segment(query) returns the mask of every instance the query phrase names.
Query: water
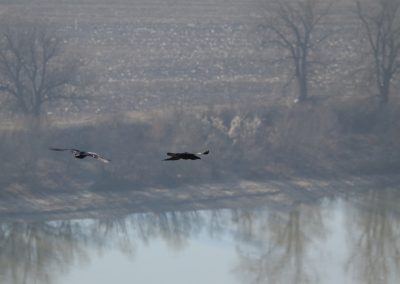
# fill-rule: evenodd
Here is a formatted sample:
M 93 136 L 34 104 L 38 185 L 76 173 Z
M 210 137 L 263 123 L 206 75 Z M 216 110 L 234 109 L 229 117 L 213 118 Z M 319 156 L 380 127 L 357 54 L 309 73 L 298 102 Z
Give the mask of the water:
M 0 224 L 0 283 L 53 283 L 57 284 L 124 283 L 335 283 L 398 283 L 400 267 L 400 225 L 399 210 L 400 192 L 385 190 L 376 190 L 345 198 L 326 199 L 314 204 L 294 204 L 289 209 L 279 210 L 266 207 L 249 209 L 172 212 L 137 214 L 126 216 L 115 216 L 94 220 L 70 220 L 30 223 L 20 222 Z

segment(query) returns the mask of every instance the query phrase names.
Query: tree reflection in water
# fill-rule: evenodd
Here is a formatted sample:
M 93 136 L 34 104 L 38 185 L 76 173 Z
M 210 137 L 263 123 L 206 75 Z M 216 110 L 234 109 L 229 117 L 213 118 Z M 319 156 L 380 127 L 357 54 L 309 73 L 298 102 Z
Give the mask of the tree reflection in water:
M 72 221 L 59 221 L 61 222 L 38 223 L 24 223 L 20 222 L 0 224 L 0 276 L 1 283 L 53 283 L 52 278 L 55 273 L 63 272 L 74 261 L 88 261 L 85 247 L 88 237 L 86 233 L 82 231 L 82 227 L 74 225 Z
M 398 191 L 392 190 L 372 190 L 364 194 L 358 201 L 359 206 L 347 206 L 347 223 L 349 230 L 349 236 L 351 251 L 347 267 L 348 270 L 354 272 L 359 283 L 396 283 L 400 277 L 400 209 L 399 205 L 400 201 L 400 195 Z
M 90 262 L 89 255 L 90 248 L 96 248 L 99 254 L 110 248 L 117 249 L 129 257 L 134 257 L 138 241 L 149 243 L 156 238 L 161 238 L 172 248 L 177 250 L 183 248 L 190 236 L 199 232 L 204 224 L 202 216 L 197 212 L 165 212 L 159 213 L 136 214 L 128 217 L 103 218 L 98 220 L 62 221 L 28 223 L 20 222 L 0 224 L 0 283 L 26 284 L 31 283 L 56 283 L 57 274 L 67 272 L 69 268 L 77 262 L 82 264 Z
M 185 246 L 190 236 L 199 233 L 204 224 L 203 216 L 196 211 L 189 211 L 185 212 L 165 212 L 146 214 L 137 214 L 133 215 L 128 219 L 134 230 L 137 234 L 138 239 L 148 244 L 152 240 L 156 238 L 160 238 L 166 242 L 170 247 L 179 250 Z
M 304 264 L 307 260 L 307 247 L 317 239 L 323 238 L 325 231 L 323 222 L 319 206 L 312 206 L 297 204 L 288 212 L 274 212 L 262 211 L 257 214 L 253 214 L 248 212 L 244 213 L 245 218 L 237 218 L 239 231 L 241 236 L 242 243 L 238 247 L 239 261 L 238 270 L 239 274 L 246 283 L 306 283 L 310 282 L 310 269 L 306 269 Z
M 100 255 L 110 250 L 118 250 L 130 258 L 134 258 L 140 245 L 150 245 L 158 240 L 165 242 L 168 247 L 174 250 L 182 250 L 188 245 L 191 239 L 206 233 L 209 238 L 216 239 L 230 236 L 236 247 L 238 260 L 234 270 L 239 279 L 244 283 L 326 283 L 323 265 L 318 262 L 321 251 L 326 249 L 326 243 L 332 233 L 340 227 L 341 234 L 345 234 L 346 244 L 338 244 L 348 249 L 345 262 L 340 263 L 340 269 L 347 278 L 355 273 L 356 277 L 352 283 L 394 283 L 400 275 L 400 241 L 399 194 L 394 191 L 372 191 L 362 196 L 357 206 L 352 202 L 344 202 L 345 206 L 337 206 L 337 202 L 326 202 L 319 205 L 294 204 L 288 211 L 275 211 L 253 208 L 249 209 L 143 213 L 126 216 L 114 216 L 93 220 L 70 220 L 32 223 L 17 222 L 0 224 L 0 283 L 20 284 L 39 283 L 56 283 L 59 277 L 77 264 L 85 264 L 90 263 L 93 249 Z M 334 225 L 330 222 L 336 210 L 341 210 L 345 220 Z M 328 261 L 328 265 L 334 264 Z

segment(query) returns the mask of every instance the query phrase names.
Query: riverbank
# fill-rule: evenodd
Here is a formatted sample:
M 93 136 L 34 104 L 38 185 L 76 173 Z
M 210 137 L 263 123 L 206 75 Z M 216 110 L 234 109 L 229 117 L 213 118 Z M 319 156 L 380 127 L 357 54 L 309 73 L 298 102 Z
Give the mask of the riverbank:
M 284 180 L 253 181 L 245 180 L 223 183 L 192 185 L 188 185 L 171 188 L 149 188 L 145 189 L 125 188 L 112 188 L 103 191 L 77 190 L 50 191 L 46 190 L 30 190 L 18 184 L 14 184 L 0 192 L 0 221 L 28 221 L 93 218 L 112 215 L 125 215 L 131 213 L 197 210 L 231 208 L 252 208 L 263 205 L 267 205 L 278 210 L 285 210 L 295 203 L 314 203 L 325 197 L 340 196 L 346 196 L 373 189 L 396 189 L 400 181 L 400 175 L 387 175 L 385 176 L 356 176 L 325 180 L 296 177 Z

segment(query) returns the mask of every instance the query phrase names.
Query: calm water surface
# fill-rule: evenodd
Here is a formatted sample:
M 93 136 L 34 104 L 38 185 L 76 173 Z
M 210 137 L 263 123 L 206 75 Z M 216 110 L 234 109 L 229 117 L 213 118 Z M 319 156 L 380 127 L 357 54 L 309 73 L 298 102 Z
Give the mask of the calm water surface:
M 0 283 L 53 283 L 57 284 L 124 283 L 336 283 L 398 283 L 400 267 L 400 191 L 375 190 L 347 198 L 327 199 L 315 204 L 295 204 L 286 211 L 266 208 L 153 213 L 113 216 L 97 220 L 75 220 L 29 223 L 20 222 L 0 224 Z

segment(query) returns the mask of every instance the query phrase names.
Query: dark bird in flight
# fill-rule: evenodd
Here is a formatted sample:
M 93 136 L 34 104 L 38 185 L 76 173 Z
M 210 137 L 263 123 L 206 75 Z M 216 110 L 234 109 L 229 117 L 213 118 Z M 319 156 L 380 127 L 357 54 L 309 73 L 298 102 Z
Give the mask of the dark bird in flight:
M 184 160 L 193 160 L 202 159 L 198 156 L 202 155 L 206 155 L 209 154 L 209 150 L 206 151 L 201 153 L 197 153 L 195 154 L 186 152 L 180 153 L 168 153 L 166 154 L 170 157 L 165 159 L 163 160 L 165 161 L 171 161 L 183 159 Z
M 54 148 L 50 148 L 50 150 L 57 151 L 70 151 L 74 157 L 78 159 L 82 159 L 87 157 L 91 157 L 95 159 L 104 163 L 108 163 L 111 161 L 109 160 L 104 158 L 98 154 L 93 152 L 88 152 L 75 149 L 66 149 Z

